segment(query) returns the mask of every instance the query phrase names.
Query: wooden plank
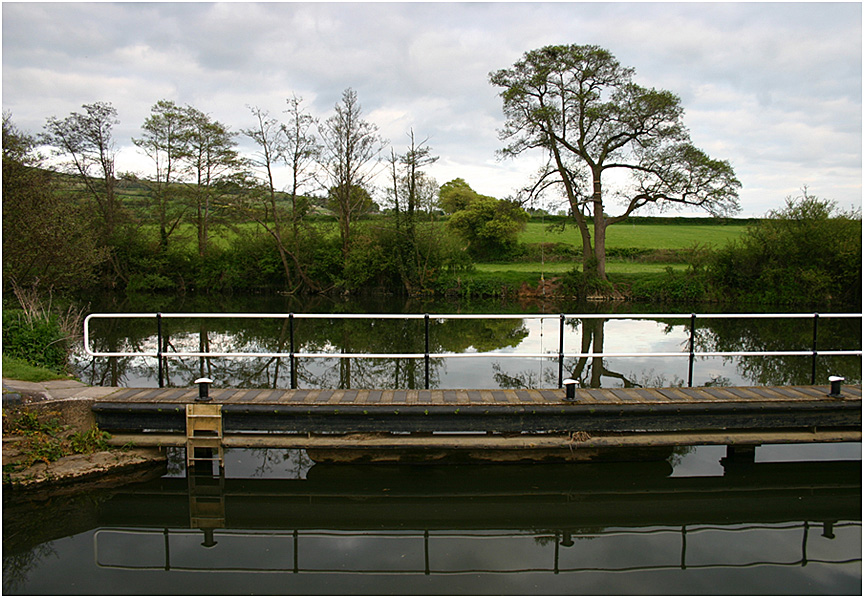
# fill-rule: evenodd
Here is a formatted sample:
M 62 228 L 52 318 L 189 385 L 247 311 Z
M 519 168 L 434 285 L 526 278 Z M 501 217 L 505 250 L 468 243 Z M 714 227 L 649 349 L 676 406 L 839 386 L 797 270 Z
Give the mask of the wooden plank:
M 586 392 L 595 400 L 600 403 L 618 403 L 619 401 L 614 394 L 610 393 L 603 389 L 585 389 Z
M 770 399 L 776 397 L 776 393 L 769 388 L 763 387 L 751 387 L 747 390 L 749 390 L 760 397 L 760 399 Z
M 708 395 L 721 401 L 734 401 L 737 397 L 725 388 L 721 386 L 705 386 L 702 390 Z
M 654 389 L 640 388 L 637 389 L 632 390 L 645 400 L 643 401 L 647 403 L 665 402 L 667 400 Z
M 460 389 L 454 391 L 456 400 L 456 404 L 467 405 L 471 402 L 468 396 L 468 391 Z
M 797 387 L 803 394 L 807 395 L 809 399 L 816 398 L 827 398 L 830 392 L 830 386 L 808 386 L 806 387 Z
M 643 403 L 647 401 L 638 393 L 634 392 L 630 392 L 630 389 L 618 388 L 608 389 L 618 400 L 618 402 L 625 403 Z
M 559 403 L 563 401 L 566 395 L 565 391 L 562 389 L 560 390 L 542 390 L 538 391 L 542 398 L 545 403 Z
M 187 394 L 192 398 L 197 397 L 197 388 L 195 391 L 185 388 L 176 388 L 172 389 L 162 389 L 162 393 L 160 396 L 159 400 L 164 400 L 173 402 L 183 400 Z
M 238 390 L 232 398 L 232 402 L 244 403 L 248 402 L 252 402 L 254 399 L 261 391 L 257 389 L 247 389 L 244 391 Z
M 492 391 L 492 395 L 494 402 L 499 403 L 508 403 L 510 402 L 506 392 L 502 391 Z
M 862 389 L 861 385 L 842 385 L 842 394 L 853 398 L 862 399 Z
M 774 392 L 776 393 L 779 400 L 800 400 L 804 399 L 809 400 L 812 396 L 801 392 L 792 387 L 771 387 Z
M 753 392 L 750 388 L 738 387 L 728 387 L 729 392 L 735 395 L 738 399 L 751 400 L 758 400 L 762 398 L 758 394 Z
M 126 400 L 133 401 L 150 401 L 158 397 L 162 389 L 136 389 L 135 388 L 136 392 L 130 396 L 126 398 Z M 197 396 L 197 392 L 196 390 L 195 396 Z
M 354 391 L 346 391 L 345 394 L 340 402 L 342 404 L 357 404 L 361 405 L 366 404 L 369 393 L 369 391 L 365 390 L 356 390 Z
M 334 391 L 330 389 L 325 390 L 318 390 L 310 393 L 307 398 L 304 402 L 304 404 L 318 404 L 327 403 L 332 396 Z
M 688 399 L 687 395 L 680 389 L 676 388 L 663 388 L 661 389 L 656 389 L 658 393 L 659 393 L 669 400 L 675 402 L 686 402 Z
M 530 396 L 530 393 L 526 390 L 510 390 L 509 393 L 513 395 L 514 399 L 511 399 L 511 402 L 517 402 L 525 404 L 529 404 L 532 403 Z

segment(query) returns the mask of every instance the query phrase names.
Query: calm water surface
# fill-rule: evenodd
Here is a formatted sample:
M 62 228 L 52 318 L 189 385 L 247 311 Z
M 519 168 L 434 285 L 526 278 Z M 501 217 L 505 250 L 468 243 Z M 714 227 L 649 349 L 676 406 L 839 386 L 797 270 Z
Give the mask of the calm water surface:
M 186 476 L 181 451 L 171 453 L 168 471 L 150 481 L 111 490 L 36 502 L 18 502 L 4 494 L 3 529 L 3 591 L 7 594 L 341 594 L 736 594 L 861 594 L 861 444 L 759 447 L 754 464 L 724 461 L 725 447 L 678 449 L 665 460 L 643 463 L 422 466 L 364 466 L 313 464 L 302 451 L 231 450 L 227 452 L 225 479 Z M 557 352 L 557 320 L 436 323 L 432 336 L 433 352 Z M 567 347 L 611 351 L 680 351 L 687 339 L 688 322 L 655 320 L 573 320 L 566 323 Z M 430 386 L 438 388 L 556 386 L 556 359 L 436 359 Z M 371 362 L 333 359 L 303 362 L 298 372 L 299 387 L 422 387 L 422 361 L 390 359 Z M 297 328 L 297 342 L 307 351 L 422 352 L 417 329 L 359 322 L 316 321 L 316 328 Z M 756 350 L 809 348 L 813 324 L 755 321 L 734 324 L 724 321 L 700 324 L 697 338 L 703 350 Z M 586 386 L 686 384 L 688 363 L 684 360 L 633 358 L 565 361 L 565 373 Z M 284 346 L 284 322 L 177 321 L 166 330 L 173 348 L 197 350 L 201 342 L 235 351 Z M 810 383 L 810 358 L 698 359 L 693 385 Z M 271 360 L 176 360 L 168 360 L 167 385 L 187 385 L 203 371 L 225 386 L 288 386 L 287 365 Z M 79 373 L 90 383 L 157 386 L 156 366 L 142 359 L 92 360 L 79 353 Z M 220 305 L 164 305 L 97 307 L 92 311 L 307 312 L 335 310 L 333 304 L 295 306 L 284 298 Z M 537 305 L 408 305 L 382 301 L 372 305 L 356 302 L 339 309 L 378 313 L 537 312 Z M 97 329 L 99 348 L 149 347 L 155 343 L 151 322 Z M 861 347 L 860 321 L 832 323 L 820 323 L 820 348 L 853 349 Z M 860 358 L 819 358 L 817 375 L 840 373 L 860 383 Z
M 158 479 L 105 492 L 22 505 L 4 504 L 4 593 L 9 594 L 685 594 L 861 594 L 860 443 L 827 446 L 779 446 L 758 448 L 756 464 L 722 463 L 723 447 L 702 447 L 672 455 L 668 461 L 619 464 L 439 466 L 360 466 L 311 464 L 302 452 L 233 450 L 227 454 L 226 479 L 205 484 L 201 478 L 186 479 L 181 455 L 174 455 L 169 473 Z M 209 526 L 190 519 L 205 512 L 222 518 Z

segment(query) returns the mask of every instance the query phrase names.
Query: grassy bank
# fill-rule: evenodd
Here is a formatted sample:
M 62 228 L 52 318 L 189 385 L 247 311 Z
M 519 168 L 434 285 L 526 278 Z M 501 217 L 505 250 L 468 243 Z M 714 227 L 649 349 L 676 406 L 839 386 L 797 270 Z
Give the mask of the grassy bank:
M 740 237 L 746 230 L 746 223 L 715 224 L 706 219 L 706 224 L 675 224 L 631 223 L 627 221 L 611 226 L 607 230 L 607 249 L 626 248 L 651 249 L 685 249 L 697 244 L 711 246 L 715 248 L 721 247 Z M 550 226 L 541 221 L 533 220 L 527 224 L 526 230 L 520 235 L 519 241 L 526 244 L 537 243 L 565 243 L 581 249 L 581 238 L 575 226 L 569 225 L 563 230 L 557 229 L 548 230 Z
M 627 294 L 641 298 L 652 297 L 660 284 L 669 277 L 669 271 L 681 275 L 687 270 L 686 257 L 695 246 L 717 248 L 724 247 L 742 236 L 747 226 L 745 222 L 719 223 L 707 219 L 705 224 L 691 222 L 677 223 L 638 222 L 615 225 L 608 229 L 606 270 L 611 282 Z M 581 270 L 581 241 L 577 229 L 568 225 L 566 229 L 552 228 L 541 220 L 532 220 L 519 238 L 528 248 L 527 255 L 510 262 L 476 263 L 471 271 L 461 274 L 458 278 L 458 292 L 487 292 L 495 294 L 517 293 L 524 285 L 535 290 L 542 279 L 559 278 L 574 270 Z M 540 252 L 536 249 L 541 243 L 547 248 L 544 261 L 536 259 Z

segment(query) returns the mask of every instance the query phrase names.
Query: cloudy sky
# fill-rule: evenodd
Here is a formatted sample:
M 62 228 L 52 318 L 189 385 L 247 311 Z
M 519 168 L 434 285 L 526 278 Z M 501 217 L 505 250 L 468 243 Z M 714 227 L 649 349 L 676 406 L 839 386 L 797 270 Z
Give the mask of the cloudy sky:
M 119 149 L 118 170 L 146 174 L 149 164 L 130 144 L 154 103 L 162 98 L 193 106 L 237 130 L 253 125 L 249 104 L 280 115 L 292 93 L 302 96 L 311 114 L 325 119 L 348 86 L 356 90 L 365 116 L 398 151 L 404 151 L 411 127 L 441 158 L 428 171 L 440 184 L 459 176 L 483 194 L 505 198 L 525 183 L 540 157 L 500 161 L 494 153 L 503 146 L 496 133 L 504 123 L 498 90 L 488 83 L 489 72 L 511 66 L 524 52 L 550 44 L 597 44 L 610 50 L 623 65 L 634 67 L 639 84 L 673 91 L 681 97 L 693 142 L 715 158 L 731 161 L 741 182 L 742 216 L 760 216 L 806 186 L 814 195 L 835 200 L 844 208 L 861 205 L 862 93 L 862 8 L 860 3 L 360 3 L 72 3 L 2 2 L 2 103 L 20 129 L 37 134 L 50 116 L 63 117 L 94 101 L 112 102 L 122 122 L 114 129 Z

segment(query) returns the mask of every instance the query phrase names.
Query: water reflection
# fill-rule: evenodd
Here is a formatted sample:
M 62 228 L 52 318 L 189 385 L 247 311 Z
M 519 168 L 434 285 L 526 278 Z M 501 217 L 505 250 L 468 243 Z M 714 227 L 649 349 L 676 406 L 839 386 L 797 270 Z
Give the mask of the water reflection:
M 723 572 L 723 581 L 708 593 L 759 593 L 753 586 L 752 569 L 762 569 L 761 582 L 778 593 L 805 579 L 813 592 L 846 593 L 860 591 L 860 461 L 769 463 L 723 462 L 723 476 L 672 477 L 673 466 L 667 461 L 623 464 L 437 466 L 374 466 L 318 465 L 303 468 L 302 477 L 212 478 L 168 477 L 81 499 L 4 508 L 4 592 L 36 593 L 74 581 L 81 593 L 106 591 L 102 581 L 136 580 L 136 591 L 159 594 L 183 592 L 176 575 L 194 575 L 198 593 L 237 593 L 241 579 L 248 593 L 311 593 L 310 581 L 325 575 L 330 593 L 355 593 L 359 583 L 374 593 L 425 593 L 433 588 L 464 589 L 455 578 L 484 579 L 486 593 L 523 593 L 528 579 L 549 591 L 572 593 L 573 575 L 592 573 L 609 593 L 633 593 L 634 574 L 643 584 L 661 572 L 678 573 L 650 590 L 659 593 L 706 593 L 699 588 L 716 569 Z M 289 585 L 273 586 L 263 573 L 292 575 Z M 55 560 L 67 563 L 68 576 L 51 582 Z M 419 579 L 440 579 L 442 586 L 416 585 Z M 778 567 L 793 577 L 778 582 Z M 213 575 L 227 572 L 241 577 L 227 578 Z
M 795 356 L 697 357 L 691 374 L 687 352 L 690 337 L 689 320 L 568 318 L 560 329 L 557 315 L 544 319 L 440 319 L 433 317 L 429 329 L 429 354 L 465 354 L 495 352 L 496 357 L 430 358 L 427 370 L 423 358 L 296 358 L 293 363 L 286 357 L 254 358 L 165 358 L 161 373 L 155 358 L 88 358 L 79 347 L 74 363 L 78 377 L 89 384 L 109 386 L 158 386 L 160 374 L 166 386 L 187 386 L 202 375 L 213 378 L 219 386 L 250 388 L 422 388 L 428 383 L 429 388 L 556 388 L 562 376 L 575 379 L 582 388 L 685 385 L 692 376 L 694 385 L 763 385 L 810 384 L 812 375 L 821 384 L 831 375 L 840 374 L 850 383 L 861 382 L 861 359 L 857 356 Z M 424 354 L 424 320 L 348 319 L 295 320 L 292 333 L 287 318 L 262 319 L 164 319 L 163 348 L 166 353 L 204 351 L 289 353 L 292 335 L 295 353 L 360 354 Z M 704 319 L 698 319 L 695 331 L 695 350 L 717 352 L 752 351 L 808 351 L 813 349 L 813 321 L 805 319 Z M 157 342 L 153 320 L 107 319 L 92 322 L 92 347 L 98 351 L 155 351 Z M 818 323 L 818 350 L 861 350 L 861 320 L 822 318 Z M 681 357 L 567 357 L 559 363 L 558 354 L 563 337 L 565 354 L 605 353 L 677 353 Z M 545 354 L 548 358 L 515 358 L 516 353 Z

